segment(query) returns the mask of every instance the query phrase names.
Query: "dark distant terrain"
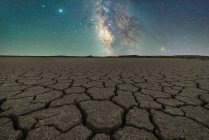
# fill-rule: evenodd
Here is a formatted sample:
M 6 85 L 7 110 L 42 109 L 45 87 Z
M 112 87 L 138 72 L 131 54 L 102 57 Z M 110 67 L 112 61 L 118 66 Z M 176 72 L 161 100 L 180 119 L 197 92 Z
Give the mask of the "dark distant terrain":
M 67 57 L 63 56 L 51 57 L 19 57 L 1 56 L 0 62 L 0 140 L 21 140 L 25 139 L 30 140 L 67 140 L 71 139 L 82 140 L 88 139 L 99 140 L 107 140 L 111 139 L 118 140 L 140 140 L 171 139 L 195 139 L 207 140 L 209 137 L 209 57 L 205 56 L 143 56 L 95 57 L 91 56 L 85 57 Z

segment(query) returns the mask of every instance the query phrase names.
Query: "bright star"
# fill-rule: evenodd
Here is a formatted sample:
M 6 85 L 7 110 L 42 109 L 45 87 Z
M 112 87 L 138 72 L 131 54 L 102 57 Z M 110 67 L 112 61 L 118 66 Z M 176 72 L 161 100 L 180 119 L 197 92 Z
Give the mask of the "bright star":
M 161 52 L 167 52 L 166 48 L 163 46 L 160 48 Z
M 42 5 L 42 8 L 45 8 L 45 5 Z
M 63 9 L 59 9 L 59 13 L 63 13 Z

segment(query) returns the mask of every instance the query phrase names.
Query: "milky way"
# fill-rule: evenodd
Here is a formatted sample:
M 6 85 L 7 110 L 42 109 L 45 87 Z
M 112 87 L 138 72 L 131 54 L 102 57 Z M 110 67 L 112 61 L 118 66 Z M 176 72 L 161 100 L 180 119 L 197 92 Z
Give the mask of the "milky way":
M 137 18 L 133 17 L 128 9 L 128 1 L 126 0 L 93 0 L 94 8 L 94 13 L 93 11 L 96 21 L 95 26 L 96 32 L 99 38 L 106 48 L 110 54 L 115 54 L 119 53 L 117 48 L 121 47 L 120 48 L 119 50 L 127 49 L 128 48 L 135 47 L 139 40 L 140 32 L 140 26 L 139 22 Z

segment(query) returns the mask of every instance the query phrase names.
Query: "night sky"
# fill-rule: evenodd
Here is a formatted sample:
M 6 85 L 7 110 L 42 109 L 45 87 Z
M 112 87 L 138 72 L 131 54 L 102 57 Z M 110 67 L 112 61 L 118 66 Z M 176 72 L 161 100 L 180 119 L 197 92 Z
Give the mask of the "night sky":
M 0 55 L 50 55 L 60 55 L 77 56 L 94 55 L 98 56 L 115 55 L 209 55 L 209 0 L 0 0 Z

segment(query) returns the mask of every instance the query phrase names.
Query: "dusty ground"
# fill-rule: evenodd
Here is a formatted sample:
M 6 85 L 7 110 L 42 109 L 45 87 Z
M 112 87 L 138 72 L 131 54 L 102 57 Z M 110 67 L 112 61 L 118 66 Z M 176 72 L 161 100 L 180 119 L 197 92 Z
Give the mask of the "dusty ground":
M 62 140 L 60 139 L 78 140 L 82 139 L 105 140 L 111 139 L 134 140 L 177 139 L 199 139 L 204 140 L 209 139 L 209 61 L 193 59 L 133 58 L 6 58 L 0 58 L 0 103 L 1 107 L 0 114 L 0 140 L 15 139 L 40 140 L 51 139 Z

